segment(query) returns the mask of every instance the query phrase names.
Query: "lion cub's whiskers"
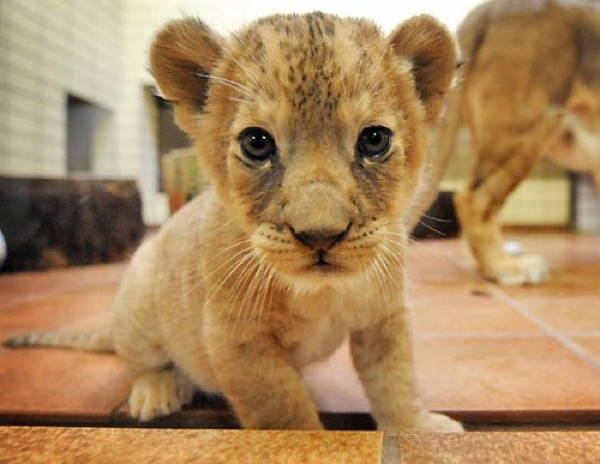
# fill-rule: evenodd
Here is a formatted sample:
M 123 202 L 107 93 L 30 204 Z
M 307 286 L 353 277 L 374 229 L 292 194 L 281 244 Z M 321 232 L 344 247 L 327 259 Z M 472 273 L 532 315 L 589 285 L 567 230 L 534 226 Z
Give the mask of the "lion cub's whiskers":
M 215 288 L 207 297 L 205 301 L 205 306 L 209 305 L 217 295 L 222 288 L 225 284 L 234 274 L 239 268 L 252 261 L 254 257 L 255 250 L 249 248 L 241 250 L 241 252 L 233 256 L 229 259 L 224 264 L 221 268 L 228 264 L 229 264 L 241 254 L 245 252 L 241 259 L 236 263 L 233 266 L 218 283 Z M 238 283 L 235 280 L 234 283 Z
M 257 76 L 255 75 L 237 59 L 229 52 L 228 55 L 232 61 L 238 65 L 239 69 L 241 69 L 248 79 L 250 79 L 255 86 L 259 87 L 263 87 Z
M 428 224 L 421 220 L 420 220 L 417 222 L 425 227 L 433 232 L 434 232 L 440 236 L 441 237 L 447 237 L 447 234 Z
M 247 96 L 252 98 L 252 89 L 238 82 L 228 79 L 210 74 L 202 73 L 199 72 L 195 74 L 202 78 L 213 80 L 217 83 L 231 88 L 238 91 Z
M 252 259 L 236 280 L 235 283 L 238 287 L 237 291 L 228 299 L 228 306 L 236 305 L 243 289 L 246 291 L 239 304 L 236 312 L 231 314 L 236 316 L 234 322 L 247 323 L 253 318 L 253 313 L 252 308 L 256 309 L 257 317 L 260 319 L 264 310 L 264 299 L 267 291 L 274 276 L 274 271 L 264 261 L 264 257 L 257 249 L 252 255 Z M 261 296 L 264 292 L 265 296 Z
M 231 96 L 227 98 L 231 101 L 233 101 L 243 103 L 251 103 L 251 100 L 249 100 L 241 98 L 231 97 Z
M 227 253 L 231 250 L 242 245 L 247 244 L 245 245 L 251 244 L 253 240 L 247 239 L 245 239 L 235 243 L 234 244 L 221 249 L 220 249 L 218 253 L 211 257 L 210 261 L 207 261 L 207 264 L 211 265 L 216 261 L 222 256 Z M 245 249 L 250 247 L 247 246 L 246 245 Z M 241 250 L 238 251 L 243 251 L 243 249 Z

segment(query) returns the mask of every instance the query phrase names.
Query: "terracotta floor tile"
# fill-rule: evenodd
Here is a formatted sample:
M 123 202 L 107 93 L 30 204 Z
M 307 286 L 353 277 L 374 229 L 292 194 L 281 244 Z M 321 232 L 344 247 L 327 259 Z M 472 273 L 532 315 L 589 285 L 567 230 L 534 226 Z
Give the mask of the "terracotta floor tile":
M 130 380 L 123 363 L 113 355 L 50 349 L 32 349 L 12 350 L 0 349 L 0 384 L 2 393 L 0 397 L 0 415 L 26 414 L 31 415 L 37 414 L 46 415 L 66 414 L 70 416 L 108 416 L 113 408 L 127 399 L 130 386 Z
M 474 272 L 465 272 L 439 263 L 435 266 L 420 267 L 414 266 L 409 267 L 409 279 L 415 284 L 450 286 L 472 285 L 478 282 L 478 276 Z
M 29 272 L 6 274 L 0 274 L 0 309 L 15 304 L 32 301 L 51 295 L 55 295 L 96 284 L 110 284 L 117 285 L 127 264 L 123 263 L 85 266 L 37 272 Z
M 525 463 L 584 464 L 597 462 L 600 455 L 600 432 L 517 432 L 487 433 L 475 432 L 464 434 L 403 434 L 394 441 L 386 439 L 386 446 L 399 446 L 403 464 L 455 463 L 496 463 L 500 464 Z
M 417 370 L 420 381 L 420 387 L 427 407 L 438 410 L 455 411 L 525 411 L 548 410 L 564 411 L 575 410 L 587 411 L 596 410 L 595 417 L 600 418 L 600 371 L 574 355 L 552 339 L 541 336 L 512 338 L 505 337 L 493 338 L 417 338 L 416 343 Z M 333 412 L 363 412 L 369 410 L 369 403 L 354 370 L 346 343 L 329 359 L 305 369 L 305 377 L 321 410 Z
M 379 464 L 381 460 L 382 432 L 340 432 L 200 430 L 77 428 L 15 427 L 2 427 L 0 431 L 0 454 L 5 462 L 15 463 L 20 462 L 118 462 L 122 463 L 163 462 L 214 464 L 236 463 L 245 464 L 279 463 L 294 464 L 328 463 L 367 464 Z
M 501 333 L 512 334 L 537 334 L 541 333 L 539 328 L 517 312 L 508 304 L 491 296 L 477 296 L 468 294 L 450 297 L 442 296 L 413 298 L 412 302 L 414 326 L 417 335 L 421 332 L 442 334 L 446 333 L 463 334 Z
M 600 363 L 600 334 L 594 336 L 572 336 L 573 341 L 583 348 L 591 357 Z
M 64 350 L 42 348 L 17 350 L 0 349 L 0 389 L 4 392 L 0 397 L 0 414 L 21 414 L 107 416 L 113 408 L 127 398 L 130 380 L 124 365 L 113 355 L 86 353 Z M 22 279 L 29 279 L 30 285 L 37 289 L 36 281 L 41 281 L 43 285 L 30 298 L 14 299 L 11 304 L 0 308 L 0 339 L 19 333 L 66 327 L 89 326 L 97 325 L 107 319 L 118 281 L 124 265 L 104 265 L 49 272 L 49 277 L 45 278 L 44 273 L 32 273 L 0 277 L 0 282 L 7 280 L 12 284 L 16 282 L 18 287 L 23 287 Z
M 563 278 L 554 274 L 551 280 L 548 282 L 536 285 L 517 287 L 499 287 L 503 292 L 520 301 L 523 298 L 529 298 L 536 297 L 548 299 L 548 301 L 555 297 L 563 297 L 572 295 L 576 295 L 580 297 L 597 297 L 598 293 L 596 289 L 591 287 L 585 281 L 569 276 Z
M 462 265 L 462 253 L 452 249 L 452 245 L 447 242 L 432 242 L 428 241 L 413 244 L 409 247 L 408 260 L 409 277 L 410 281 L 416 284 L 441 284 L 441 285 L 470 283 L 479 280 L 479 276 L 471 269 Z
M 114 296 L 116 285 L 112 283 L 90 285 L 81 290 L 75 290 L 57 295 L 51 295 L 25 303 L 15 303 L 0 310 L 0 340 L 20 332 L 24 332 L 53 329 L 66 326 L 90 318 L 94 318 L 101 313 L 109 313 Z
M 447 410 L 457 409 L 466 410 L 513 410 L 558 409 L 562 410 L 595 409 L 600 413 L 600 371 L 585 361 L 577 357 L 551 338 L 462 338 L 447 339 L 439 338 L 416 339 L 417 372 L 426 403 L 434 409 Z
M 584 265 L 597 265 L 600 260 L 600 236 L 597 234 L 581 234 L 577 235 L 571 234 L 541 233 L 519 233 L 517 234 L 508 234 L 506 239 L 515 239 L 523 244 L 525 252 L 529 253 L 542 254 L 547 260 L 553 269 L 559 269 L 577 267 Z
M 311 389 L 314 398 L 320 410 L 326 412 L 369 412 L 369 403 L 363 388 L 354 369 L 349 350 L 349 346 L 346 341 L 330 358 L 325 361 L 313 364 L 304 370 L 304 377 Z
M 416 279 L 410 278 L 407 284 L 407 289 L 409 302 L 422 298 L 430 298 L 443 297 L 449 300 L 466 297 L 470 295 L 475 296 L 490 296 L 489 285 L 487 282 L 472 280 L 464 280 L 456 283 L 452 283 L 434 282 L 436 283 L 417 281 Z
M 574 293 L 565 296 L 539 297 L 523 296 L 518 300 L 525 308 L 536 315 L 552 327 L 562 332 L 596 331 L 600 331 L 600 295 L 584 295 Z
M 562 273 L 556 277 L 566 282 L 576 283 L 586 287 L 588 291 L 597 294 L 600 298 L 600 260 L 592 265 L 582 266 L 575 268 L 563 268 Z

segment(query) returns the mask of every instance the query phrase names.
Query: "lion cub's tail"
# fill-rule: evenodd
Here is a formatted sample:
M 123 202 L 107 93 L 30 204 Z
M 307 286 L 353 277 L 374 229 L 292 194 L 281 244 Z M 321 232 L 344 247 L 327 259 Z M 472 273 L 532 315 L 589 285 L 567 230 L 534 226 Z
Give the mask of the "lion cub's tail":
M 9 338 L 3 342 L 4 346 L 12 348 L 25 347 L 55 347 L 87 351 L 92 351 L 107 352 L 114 351 L 114 347 L 111 326 L 108 322 L 101 327 L 74 329 L 62 329 L 50 331 L 38 332 L 30 333 L 19 335 Z

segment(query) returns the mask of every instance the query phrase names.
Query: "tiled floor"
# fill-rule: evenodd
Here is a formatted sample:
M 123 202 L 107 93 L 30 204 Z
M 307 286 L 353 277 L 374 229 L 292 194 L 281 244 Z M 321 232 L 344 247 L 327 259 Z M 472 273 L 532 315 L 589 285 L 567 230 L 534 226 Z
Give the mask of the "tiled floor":
M 10 463 L 37 462 L 69 462 L 136 463 L 160 462 L 213 464 L 244 463 L 251 464 L 274 463 L 299 464 L 321 463 L 336 464 L 378 464 L 382 462 L 382 432 L 317 432 L 295 431 L 172 430 L 113 429 L 24 427 L 0 428 L 0 461 Z
M 547 256 L 553 269 L 553 282 L 536 287 L 502 288 L 483 282 L 474 272 L 471 260 L 460 242 L 453 240 L 418 242 L 411 247 L 411 288 L 416 336 L 416 357 L 420 388 L 428 406 L 472 423 L 569 422 L 579 424 L 600 421 L 600 236 L 578 236 L 556 233 L 520 234 L 511 236 L 522 241 L 527 251 L 540 252 Z M 31 423 L 86 420 L 104 423 L 112 410 L 126 398 L 129 379 L 120 362 L 110 355 L 49 350 L 0 350 L 0 422 L 15 423 L 24 418 Z M 37 273 L 0 276 L 0 340 L 11 333 L 80 323 L 84 319 L 105 317 L 124 266 L 117 264 Z M 366 411 L 368 406 L 344 345 L 330 360 L 307 370 L 306 375 L 322 411 L 343 412 Z M 198 417 L 198 410 L 189 410 L 179 417 Z
M 171 430 L 111 428 L 17 427 L 0 427 L 0 458 L 6 463 L 39 462 L 108 462 L 130 463 L 149 462 L 261 464 L 267 462 L 294 464 L 326 463 L 331 464 L 396 464 L 400 462 L 408 464 L 453 463 L 538 463 L 573 464 L 596 463 L 600 450 L 600 432 L 553 432 L 442 434 L 404 434 L 396 436 L 375 432 L 343 432 L 195 430 Z

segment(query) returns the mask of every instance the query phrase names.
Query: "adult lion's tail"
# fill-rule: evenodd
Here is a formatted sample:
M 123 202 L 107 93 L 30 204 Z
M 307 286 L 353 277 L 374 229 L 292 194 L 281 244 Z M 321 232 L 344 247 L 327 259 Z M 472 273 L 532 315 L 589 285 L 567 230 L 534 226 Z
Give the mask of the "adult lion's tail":
M 4 346 L 12 348 L 37 346 L 42 347 L 56 347 L 86 351 L 92 351 L 109 352 L 114 350 L 111 326 L 108 322 L 101 327 L 74 329 L 62 329 L 51 331 L 29 333 L 15 336 L 8 339 L 3 342 Z
M 447 108 L 443 118 L 439 122 L 436 133 L 435 141 L 436 161 L 433 168 L 430 173 L 432 181 L 438 188 L 443 178 L 446 173 L 449 161 L 454 153 L 456 148 L 456 143 L 458 134 L 464 123 L 463 112 L 463 83 L 459 79 L 449 94 L 447 101 Z
M 447 95 L 445 112 L 441 115 L 435 131 L 434 142 L 430 149 L 430 160 L 426 163 L 421 184 L 419 190 L 416 194 L 415 199 L 408 222 L 411 231 L 424 213 L 429 208 L 437 196 L 442 179 L 446 172 L 449 161 L 455 150 L 457 135 L 463 124 L 462 91 L 462 86 L 459 80 Z

